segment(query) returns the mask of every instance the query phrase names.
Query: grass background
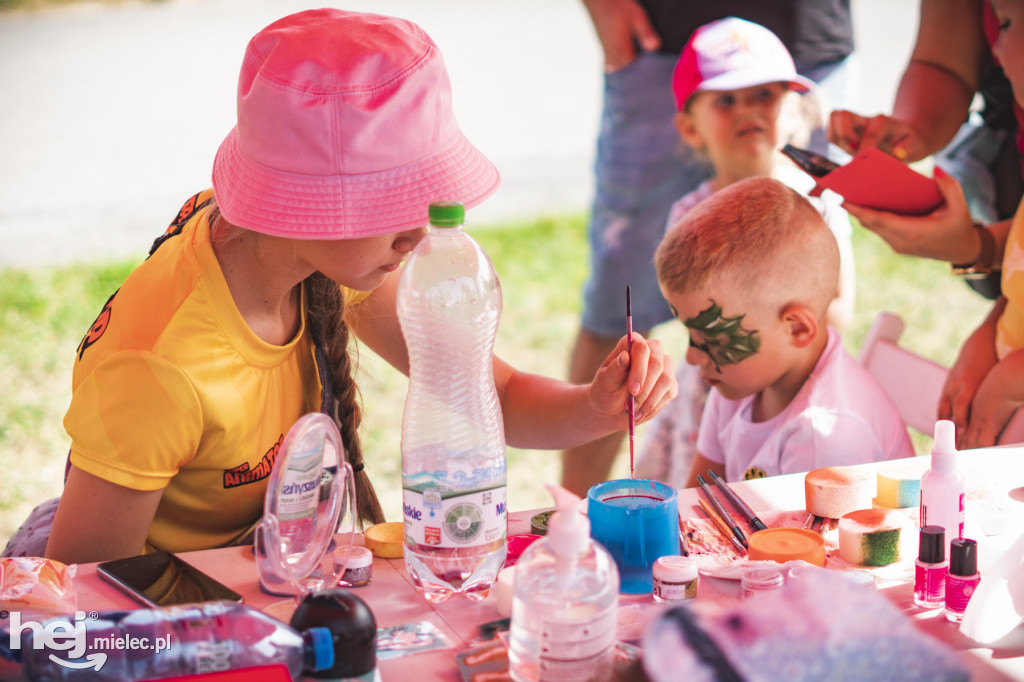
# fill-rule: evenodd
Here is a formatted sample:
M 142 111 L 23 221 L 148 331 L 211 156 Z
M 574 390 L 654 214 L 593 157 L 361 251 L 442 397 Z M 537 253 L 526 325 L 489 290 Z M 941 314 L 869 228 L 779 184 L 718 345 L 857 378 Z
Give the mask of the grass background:
M 138 260 L 27 269 L 0 269 L 0 407 L 0 471 L 5 472 L 0 492 L 0 546 L 36 504 L 59 493 L 68 443 L 61 422 L 70 400 L 70 380 L 75 348 L 108 297 L 143 255 Z M 492 258 L 503 284 L 504 308 L 495 351 L 520 369 L 564 377 L 578 322 L 580 287 L 588 271 L 584 216 L 545 217 L 531 223 L 474 227 L 470 230 Z M 989 304 L 951 274 L 947 264 L 895 255 L 878 237 L 858 227 L 854 231 L 857 277 L 857 315 L 844 334 L 845 345 L 854 355 L 878 311 L 888 310 L 898 313 L 907 322 L 902 344 L 947 366 L 954 360 L 960 344 L 988 312 Z M 363 435 L 368 467 L 390 520 L 401 519 L 400 424 L 407 380 L 363 346 L 359 350 L 359 380 L 365 409 Z M 509 505 L 514 510 L 550 505 L 543 483 L 559 479 L 559 453 L 510 449 L 508 453 Z M 670 322 L 654 331 L 675 358 L 684 352 L 682 325 Z M 629 475 L 627 457 L 619 457 L 613 476 Z M 914 436 L 918 452 L 930 449 L 930 438 Z

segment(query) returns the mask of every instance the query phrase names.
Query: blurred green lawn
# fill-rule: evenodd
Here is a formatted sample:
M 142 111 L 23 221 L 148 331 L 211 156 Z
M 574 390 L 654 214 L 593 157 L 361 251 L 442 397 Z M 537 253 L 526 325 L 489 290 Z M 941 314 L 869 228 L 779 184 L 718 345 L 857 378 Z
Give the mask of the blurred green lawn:
M 0 471 L 5 472 L 0 494 L 0 545 L 14 531 L 34 504 L 59 493 L 68 443 L 61 422 L 70 399 L 70 375 L 75 348 L 101 307 L 137 261 L 0 270 L 0 384 L 6 388 L 0 396 Z M 583 216 L 541 218 L 527 224 L 469 227 L 490 255 L 503 283 L 504 308 L 496 352 L 522 370 L 563 377 L 578 323 L 579 291 L 587 271 L 587 249 Z M 886 309 L 900 314 L 907 324 L 902 344 L 946 365 L 952 362 L 961 343 L 986 314 L 990 304 L 972 292 L 941 263 L 897 256 L 876 236 L 858 227 L 854 232 L 857 273 L 857 316 L 844 336 L 847 348 L 855 354 L 876 313 Z M 359 382 L 365 408 L 363 439 L 370 472 L 390 520 L 401 519 L 400 424 L 407 380 L 364 347 L 359 349 Z M 514 510 L 550 505 L 543 483 L 559 479 L 558 452 L 509 450 L 509 505 Z M 654 331 L 677 359 L 684 351 L 682 326 L 671 322 Z M 614 475 L 628 475 L 628 461 L 620 456 Z M 914 441 L 920 452 L 930 447 L 930 439 L 918 436 Z

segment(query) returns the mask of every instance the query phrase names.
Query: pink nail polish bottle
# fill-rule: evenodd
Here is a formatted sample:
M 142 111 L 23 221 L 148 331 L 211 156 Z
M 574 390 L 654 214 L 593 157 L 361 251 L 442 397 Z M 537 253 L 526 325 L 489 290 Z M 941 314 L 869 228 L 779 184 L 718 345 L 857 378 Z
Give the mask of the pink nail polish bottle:
M 977 570 L 977 545 L 975 541 L 967 538 L 959 538 L 951 541 L 950 546 L 950 553 L 949 570 L 946 577 L 945 592 L 945 616 L 948 621 L 958 623 L 962 621 L 965 609 L 980 580 L 980 574 Z
M 949 563 L 946 559 L 945 544 L 945 530 L 940 526 L 928 525 L 920 529 L 919 556 L 915 564 L 914 602 L 917 606 L 925 608 L 942 608 L 945 602 L 945 586 Z

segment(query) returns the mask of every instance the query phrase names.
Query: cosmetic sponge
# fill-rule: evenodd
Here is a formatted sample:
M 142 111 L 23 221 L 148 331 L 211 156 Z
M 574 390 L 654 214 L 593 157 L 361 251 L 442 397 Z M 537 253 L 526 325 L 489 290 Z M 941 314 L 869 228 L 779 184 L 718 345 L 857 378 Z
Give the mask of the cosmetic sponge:
M 895 563 L 913 554 L 913 523 L 904 513 L 894 510 L 878 508 L 853 511 L 840 518 L 838 525 L 840 558 L 850 563 L 866 566 L 883 566 Z
M 809 472 L 805 476 L 805 489 L 806 511 L 820 517 L 837 519 L 852 511 L 871 508 L 876 486 L 876 482 L 874 474 L 849 467 L 836 466 L 817 469 Z

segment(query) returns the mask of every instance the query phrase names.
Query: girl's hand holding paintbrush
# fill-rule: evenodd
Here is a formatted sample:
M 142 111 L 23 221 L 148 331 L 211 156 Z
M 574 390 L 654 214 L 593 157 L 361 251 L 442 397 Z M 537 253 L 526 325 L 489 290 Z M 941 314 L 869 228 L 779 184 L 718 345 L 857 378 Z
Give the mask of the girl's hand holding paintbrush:
M 615 432 L 628 430 L 628 396 L 634 396 L 636 424 L 644 423 L 661 411 L 679 392 L 671 359 L 665 354 L 659 341 L 646 339 L 638 333 L 633 333 L 631 349 L 627 350 L 627 337 L 623 336 L 598 370 L 590 384 L 567 387 L 561 381 L 517 372 L 496 357 L 494 367 L 496 383 L 506 387 L 498 396 L 503 405 L 513 400 L 518 406 L 533 405 L 537 408 L 504 412 L 506 433 L 513 429 L 521 436 L 514 445 L 521 448 L 562 449 Z M 569 418 L 560 407 L 561 403 L 572 406 Z M 535 396 L 537 391 L 548 392 L 542 400 Z M 499 384 L 499 375 L 507 371 L 509 375 Z M 535 434 L 537 439 L 535 445 L 528 434 Z M 564 401 L 551 395 L 565 395 Z M 581 394 L 585 395 L 585 401 L 578 400 Z
M 604 415 L 617 417 L 614 430 L 626 430 L 629 426 L 629 397 L 633 397 L 635 424 L 644 423 L 664 408 L 679 392 L 670 357 L 664 354 L 660 341 L 646 338 L 634 332 L 629 339 L 624 335 L 598 371 L 594 381 L 590 386 L 590 404 L 594 411 Z

